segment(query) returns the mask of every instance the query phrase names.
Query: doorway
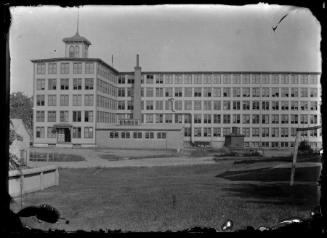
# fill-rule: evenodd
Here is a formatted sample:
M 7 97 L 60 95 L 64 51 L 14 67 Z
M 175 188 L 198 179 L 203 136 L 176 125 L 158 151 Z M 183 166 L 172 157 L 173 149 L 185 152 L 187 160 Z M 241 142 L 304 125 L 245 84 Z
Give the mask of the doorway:
M 70 128 L 58 128 L 57 131 L 57 142 L 60 143 L 67 143 L 71 142 L 71 133 Z

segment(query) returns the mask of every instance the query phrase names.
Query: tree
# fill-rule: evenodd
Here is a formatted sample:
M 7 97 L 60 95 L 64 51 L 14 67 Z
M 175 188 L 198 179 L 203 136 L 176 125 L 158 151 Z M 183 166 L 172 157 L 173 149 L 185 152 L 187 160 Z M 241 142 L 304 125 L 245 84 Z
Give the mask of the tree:
M 10 95 L 10 118 L 17 118 L 22 119 L 25 124 L 26 125 L 27 129 L 32 130 L 33 124 L 33 101 L 32 97 L 29 97 L 25 95 L 21 92 L 16 92 L 11 94 Z

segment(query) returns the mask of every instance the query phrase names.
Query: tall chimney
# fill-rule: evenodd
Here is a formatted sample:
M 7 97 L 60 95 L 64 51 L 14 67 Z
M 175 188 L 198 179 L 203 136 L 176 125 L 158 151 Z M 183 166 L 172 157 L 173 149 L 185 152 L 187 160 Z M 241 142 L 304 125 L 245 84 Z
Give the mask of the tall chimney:
M 136 65 L 134 73 L 134 79 L 133 98 L 133 119 L 135 119 L 139 121 L 140 123 L 141 119 L 141 68 L 139 65 L 139 54 L 137 54 L 136 59 Z

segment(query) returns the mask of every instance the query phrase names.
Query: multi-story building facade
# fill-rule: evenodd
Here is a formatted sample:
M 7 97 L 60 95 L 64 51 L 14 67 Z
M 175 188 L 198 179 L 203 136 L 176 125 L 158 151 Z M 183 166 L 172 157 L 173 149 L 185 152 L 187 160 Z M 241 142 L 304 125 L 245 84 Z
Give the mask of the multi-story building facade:
M 108 146 L 119 145 L 128 147 L 144 139 L 148 139 L 143 146 L 152 141 L 169 138 L 173 140 L 173 134 L 169 136 L 170 131 L 174 131 L 179 139 L 179 130 L 185 143 L 223 141 L 225 135 L 229 135 L 233 130 L 245 136 L 245 147 L 290 147 L 294 146 L 296 128 L 321 125 L 320 108 L 321 98 L 320 73 L 314 72 L 142 72 L 137 59 L 137 65 L 133 72 L 120 72 L 99 59 L 86 57 L 90 41 L 77 34 L 73 37 L 64 39 L 66 54 L 64 58 L 33 60 L 34 66 L 34 143 L 47 145 L 65 142 L 69 145 L 75 144 Z M 302 136 L 314 147 L 320 148 L 322 144 L 321 130 L 304 132 Z M 168 143 L 163 142 L 157 146 L 162 147 Z

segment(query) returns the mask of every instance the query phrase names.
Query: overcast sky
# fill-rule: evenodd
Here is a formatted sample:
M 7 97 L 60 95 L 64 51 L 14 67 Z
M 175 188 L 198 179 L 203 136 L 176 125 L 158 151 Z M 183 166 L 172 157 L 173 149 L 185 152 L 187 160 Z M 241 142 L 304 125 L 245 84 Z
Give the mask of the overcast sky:
M 321 29 L 320 24 L 309 9 L 263 4 L 237 7 L 213 5 L 182 6 L 94 6 L 80 7 L 79 14 L 79 35 L 86 37 L 92 44 L 89 48 L 89 57 L 100 58 L 111 65 L 111 58 L 114 54 L 114 67 L 119 71 L 133 71 L 136 61 L 136 54 L 140 53 L 140 64 L 143 71 L 316 71 L 321 72 L 321 60 L 320 51 Z M 65 8 L 50 6 L 44 7 L 17 7 L 11 9 L 12 23 L 10 30 L 11 84 L 11 92 L 22 91 L 28 96 L 32 96 L 32 87 L 33 71 L 31 59 L 40 59 L 58 57 L 64 57 L 64 47 L 63 38 L 72 36 L 76 33 L 77 17 L 77 8 Z M 274 32 L 271 28 L 287 13 L 289 13 Z

